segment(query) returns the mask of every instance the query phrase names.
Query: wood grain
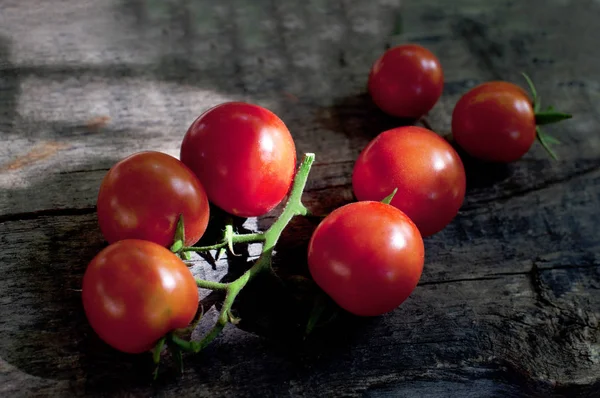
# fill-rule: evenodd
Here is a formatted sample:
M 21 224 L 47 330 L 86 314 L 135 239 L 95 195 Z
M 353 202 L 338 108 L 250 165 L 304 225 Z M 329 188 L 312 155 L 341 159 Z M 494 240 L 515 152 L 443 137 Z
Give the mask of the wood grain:
M 600 186 L 600 60 L 597 49 L 599 2 L 591 0 L 479 1 L 325 1 L 292 2 L 227 0 L 221 2 L 178 0 L 47 1 L 32 7 L 23 2 L 4 0 L 0 14 L 0 238 L 0 396 L 383 396 L 474 397 L 535 396 L 594 397 L 600 395 Z M 453 105 L 463 92 L 483 80 L 504 79 L 522 84 L 521 71 L 531 75 L 545 104 L 575 115 L 573 119 L 546 129 L 560 140 L 559 161 L 552 161 L 537 143 L 522 160 L 509 165 L 485 165 L 463 154 L 468 180 L 467 198 L 457 218 L 443 231 L 426 240 L 426 268 L 417 290 L 398 310 L 370 320 L 343 315 L 304 341 L 301 337 L 311 298 L 290 276 L 307 274 L 304 253 L 316 219 L 295 219 L 284 233 L 275 257 L 275 269 L 285 284 L 268 277 L 257 279 L 239 299 L 234 311 L 243 319 L 238 327 L 230 326 L 203 354 L 185 357 L 186 371 L 178 376 L 168 356 L 157 381 L 152 383 L 150 358 L 120 354 L 105 346 L 88 326 L 80 302 L 81 279 L 87 262 L 105 245 L 97 227 L 94 202 L 104 173 L 118 160 L 138 150 L 159 150 L 178 156 L 180 140 L 191 122 L 203 111 L 225 100 L 248 100 L 276 111 L 292 131 L 299 152 L 317 153 L 303 200 L 316 214 L 325 213 L 353 200 L 350 177 L 357 154 L 377 133 L 404 122 L 382 115 L 364 94 L 369 67 L 385 48 L 406 41 L 421 43 L 438 55 L 446 72 L 444 95 L 427 119 L 440 134 L 448 134 Z M 256 246 L 242 256 L 211 262 L 196 255 L 192 270 L 197 275 L 216 280 L 236 276 L 257 256 Z M 208 313 L 196 334 L 206 330 L 216 313 L 220 297 L 203 292 L 203 303 Z M 268 228 L 279 209 L 262 218 L 248 220 L 243 226 L 251 230 Z

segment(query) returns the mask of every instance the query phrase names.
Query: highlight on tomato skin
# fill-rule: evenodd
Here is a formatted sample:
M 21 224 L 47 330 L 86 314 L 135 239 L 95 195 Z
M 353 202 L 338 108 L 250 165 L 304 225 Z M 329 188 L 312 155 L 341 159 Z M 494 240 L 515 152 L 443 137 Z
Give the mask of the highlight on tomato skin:
M 348 204 L 334 210 L 318 225 L 309 242 L 308 255 L 309 270 L 316 284 L 342 308 L 349 312 L 359 316 L 376 316 L 392 311 L 403 303 L 415 289 L 422 273 L 424 262 L 424 244 L 418 229 L 406 214 L 394 207 L 381 202 L 363 201 Z
M 125 239 L 110 245 L 98 253 L 90 262 L 83 277 L 82 300 L 86 316 L 92 328 L 102 340 L 117 350 L 128 353 L 141 353 L 152 349 L 158 340 L 171 331 L 188 326 L 196 314 L 199 304 L 199 294 L 195 279 L 186 265 L 173 253 L 166 248 L 153 242 L 134 239 Z
M 455 105 L 452 116 L 452 134 L 458 145 L 464 149 L 471 156 L 485 161 L 509 163 L 517 160 L 524 156 L 531 148 L 536 138 L 536 126 L 535 113 L 532 102 L 525 90 L 512 83 L 501 81 L 493 81 L 481 84 L 473 88 L 464 94 Z
M 296 167 L 296 148 L 291 134 L 282 120 L 272 112 L 258 105 L 241 102 L 228 102 L 213 107 L 201 115 L 191 124 L 182 141 L 180 158 L 199 178 L 206 190 L 209 200 L 214 204 L 228 213 L 242 217 L 250 217 L 261 216 L 275 208 L 285 197 L 291 187 Z
M 116 163 L 103 178 L 97 200 L 97 215 L 100 228 L 105 239 L 110 243 L 125 239 L 139 239 L 148 240 L 166 247 L 172 245 L 179 217 L 183 214 L 185 225 L 185 244 L 189 246 L 197 242 L 207 229 L 210 211 L 208 199 L 204 188 L 193 172 L 179 160 L 167 154 L 154 151 L 143 151 L 131 155 Z
M 417 119 L 428 113 L 435 105 L 442 95 L 444 83 L 443 71 L 439 59 L 429 50 L 422 46 L 415 44 L 404 44 L 388 49 L 373 65 L 368 76 L 368 90 L 374 102 L 383 112 L 396 117 Z
M 397 187 L 397 191 L 390 204 L 402 211 L 418 226 L 422 237 L 428 237 L 444 229 L 456 216 L 464 200 L 466 189 L 466 176 L 463 163 L 458 154 L 448 142 L 433 131 L 417 126 L 405 126 L 388 130 L 375 137 L 360 153 L 353 168 L 352 185 L 355 196 L 360 201 L 368 200 L 381 201 Z

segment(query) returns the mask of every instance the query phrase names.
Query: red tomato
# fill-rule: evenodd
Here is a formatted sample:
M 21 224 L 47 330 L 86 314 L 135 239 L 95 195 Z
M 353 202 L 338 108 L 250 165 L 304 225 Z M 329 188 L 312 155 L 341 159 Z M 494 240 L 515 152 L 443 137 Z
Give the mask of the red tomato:
M 121 351 L 129 353 L 140 353 L 151 349 L 162 336 L 175 329 L 187 327 L 193 319 L 198 309 L 199 295 L 195 279 L 184 263 L 174 254 L 164 247 L 152 242 L 132 239 L 119 241 L 102 250 L 89 264 L 83 278 L 82 296 L 85 313 L 91 326 L 103 341 Z
M 419 118 L 430 111 L 442 95 L 444 80 L 441 64 L 436 56 L 424 47 L 413 44 L 406 44 L 390 48 L 376 61 L 371 69 L 368 82 L 368 90 L 376 105 L 385 112 L 396 117 L 411 118 Z
M 167 247 L 172 244 L 179 216 L 183 213 L 186 239 L 186 245 L 191 245 L 199 240 L 207 228 L 209 217 L 209 204 L 205 191 L 197 177 L 181 162 L 172 156 L 158 152 L 149 151 L 134 154 L 120 161 L 112 167 L 102 181 L 97 202 L 97 210 L 100 227 L 105 239 L 110 243 L 125 239 L 142 239 L 151 241 Z
M 476 158 L 488 161 L 501 162 L 511 162 L 517 160 L 528 152 L 536 138 L 536 123 L 534 110 L 530 99 L 525 90 L 518 86 L 507 82 L 495 81 L 482 84 L 472 89 L 462 96 L 455 106 L 452 116 L 452 133 L 455 140 L 467 153 Z
M 270 211 L 284 199 L 291 186 L 296 166 L 296 155 L 295 144 L 289 131 L 285 125 L 274 113 L 260 106 L 239 102 L 229 102 L 214 107 L 197 118 L 189 128 L 183 140 L 181 148 L 181 160 L 194 171 L 206 189 L 209 200 L 217 206 L 231 214 L 244 217 L 260 216 Z
M 309 269 L 314 280 L 339 306 L 352 313 L 361 316 L 375 316 L 391 311 L 400 305 L 409 296 L 416 286 L 421 276 L 424 262 L 424 244 L 417 227 L 404 213 L 392 206 L 379 202 L 365 201 L 352 203 L 336 209 L 321 222 L 313 234 L 309 243 L 308 254 Z
M 406 213 L 418 227 L 423 237 L 429 236 L 443 229 L 456 215 L 463 202 L 466 188 L 466 178 L 464 168 L 460 157 L 447 141 L 435 133 L 427 129 L 415 126 L 405 126 L 383 132 L 369 143 L 359 156 L 354 166 L 352 181 L 354 193 L 358 200 L 371 200 L 380 201 L 398 188 L 391 204 Z

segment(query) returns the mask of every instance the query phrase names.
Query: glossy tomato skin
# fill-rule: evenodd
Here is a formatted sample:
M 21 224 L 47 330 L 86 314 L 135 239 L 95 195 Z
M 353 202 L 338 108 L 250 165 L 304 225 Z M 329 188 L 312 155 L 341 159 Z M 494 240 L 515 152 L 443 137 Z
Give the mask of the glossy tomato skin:
M 417 226 L 424 238 L 443 229 L 456 215 L 463 202 L 466 188 L 466 178 L 463 164 L 459 156 L 449 143 L 435 133 L 425 128 L 414 126 L 405 126 L 383 132 L 370 142 L 360 154 L 354 166 L 352 181 L 354 193 L 358 200 L 371 200 L 380 201 L 398 188 L 391 204 L 406 213 Z
M 195 280 L 188 268 L 177 256 L 164 247 L 152 242 L 132 239 L 119 241 L 103 249 L 89 264 L 83 277 L 82 296 L 84 309 L 90 325 L 103 341 L 120 351 L 128 353 L 140 353 L 151 349 L 160 338 L 172 330 L 186 327 L 193 320 L 198 308 L 199 295 Z
M 209 200 L 217 206 L 229 213 L 237 216 L 246 217 L 260 216 L 271 210 L 282 201 L 290 189 L 296 166 L 296 149 L 291 134 L 281 119 L 270 111 L 257 105 L 240 102 L 227 102 L 210 109 L 196 119 L 186 133 L 181 146 L 181 160 L 194 171 L 206 189 Z
M 308 254 L 308 262 L 310 273 L 317 284 L 341 307 L 351 313 L 361 316 L 377 316 L 393 310 L 406 300 L 415 288 L 421 276 L 424 262 L 424 247 L 422 238 L 416 226 L 404 213 L 392 206 L 380 202 L 364 201 L 349 204 L 336 209 L 323 220 L 314 232 L 309 243 Z
M 187 245 L 192 245 L 199 240 L 207 228 L 210 210 L 207 196 L 202 184 L 190 169 L 177 159 L 167 154 L 153 151 L 147 151 L 134 154 L 120 161 L 111 168 L 102 181 L 97 201 L 97 211 L 100 228 L 106 240 L 110 243 L 125 239 L 145 239 L 169 247 L 173 242 L 179 216 L 183 213 Z
M 406 44 L 394 47 L 386 51 L 373 65 L 370 72 L 368 82 L 368 90 L 375 104 L 383 111 L 393 116 L 405 118 L 418 118 L 429 112 L 437 102 L 442 94 L 444 82 L 443 71 L 438 58 L 430 50 L 415 44 Z
M 527 94 L 521 87 L 508 82 L 495 81 L 482 84 L 470 90 L 461 97 L 454 108 L 452 118 L 452 133 L 455 140 L 467 153 L 476 158 L 487 161 L 508 163 L 519 159 L 528 152 L 536 138 L 536 122 L 532 103 Z

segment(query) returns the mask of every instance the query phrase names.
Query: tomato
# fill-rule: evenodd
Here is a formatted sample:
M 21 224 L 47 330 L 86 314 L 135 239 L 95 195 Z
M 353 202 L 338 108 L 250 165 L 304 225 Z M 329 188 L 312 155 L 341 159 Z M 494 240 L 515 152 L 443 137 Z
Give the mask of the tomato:
M 162 336 L 175 329 L 187 327 L 193 319 L 198 309 L 199 294 L 194 277 L 184 263 L 174 254 L 164 247 L 150 241 L 127 239 L 110 245 L 97 254 L 89 264 L 83 277 L 82 296 L 84 310 L 91 326 L 101 339 L 114 348 L 127 353 L 140 353 L 151 349 Z
M 452 116 L 452 134 L 458 145 L 473 157 L 483 160 L 497 162 L 511 162 L 519 159 L 528 152 L 536 138 L 536 126 L 535 113 L 530 99 L 525 90 L 514 84 L 507 82 L 495 81 L 482 84 L 470 90 L 461 97 L 454 108 Z
M 308 263 L 310 272 L 315 282 L 341 307 L 351 313 L 361 316 L 376 316 L 393 310 L 406 300 L 415 288 L 421 276 L 424 262 L 424 244 L 418 229 L 406 214 L 392 206 L 380 202 L 365 201 L 352 203 L 333 210 L 318 226 L 310 239 L 308 251 Z
M 151 151 L 135 153 L 120 161 L 111 168 L 102 181 L 97 201 L 97 211 L 100 228 L 106 240 L 111 243 L 124 239 L 144 239 L 166 246 L 172 245 L 179 216 L 183 213 L 186 238 L 185 245 L 191 245 L 199 240 L 207 228 L 209 217 L 209 205 L 205 190 L 193 172 L 177 159 L 167 154 Z
M 391 204 L 406 213 L 418 227 L 423 237 L 429 236 L 443 229 L 456 215 L 463 202 L 466 188 L 466 178 L 463 164 L 459 156 L 449 143 L 435 133 L 425 128 L 414 126 L 405 126 L 383 132 L 369 143 L 360 154 L 354 166 L 352 182 L 354 192 L 357 200 L 381 200 L 399 188 Z
M 228 102 L 209 109 L 195 120 L 186 133 L 181 146 L 181 160 L 195 172 L 205 188 L 209 199 L 212 203 L 231 214 L 243 217 L 250 217 L 263 215 L 271 210 L 282 201 L 290 189 L 296 166 L 296 149 L 291 134 L 281 119 L 270 111 L 257 105 L 240 102 Z
M 441 65 L 437 57 L 427 49 L 415 44 L 406 44 L 394 47 L 386 51 L 374 64 L 371 69 L 368 80 L 368 90 L 374 102 L 382 111 L 396 117 L 411 118 L 417 119 L 429 112 L 438 101 L 443 91 L 444 79 Z

